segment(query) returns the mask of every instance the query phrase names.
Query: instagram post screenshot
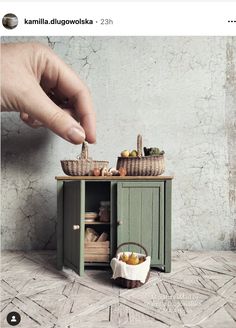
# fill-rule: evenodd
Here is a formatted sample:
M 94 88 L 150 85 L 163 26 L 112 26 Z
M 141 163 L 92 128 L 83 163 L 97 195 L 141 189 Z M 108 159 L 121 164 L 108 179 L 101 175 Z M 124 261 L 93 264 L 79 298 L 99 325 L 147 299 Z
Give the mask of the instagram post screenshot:
M 37 2 L 1 1 L 0 45 L 1 126 L 1 327 L 46 328 L 236 328 L 236 1 L 107 1 Z

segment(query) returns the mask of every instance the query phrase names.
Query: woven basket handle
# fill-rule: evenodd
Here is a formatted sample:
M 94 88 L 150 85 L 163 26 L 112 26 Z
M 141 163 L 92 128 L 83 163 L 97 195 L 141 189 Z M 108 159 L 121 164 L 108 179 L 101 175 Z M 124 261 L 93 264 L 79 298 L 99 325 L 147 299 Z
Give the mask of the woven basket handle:
M 138 157 L 142 157 L 142 136 L 139 134 L 137 137 L 137 147 Z
M 121 247 L 125 245 L 135 245 L 142 248 L 144 251 L 146 256 L 148 256 L 148 253 L 145 247 L 138 243 L 134 242 L 126 242 L 121 244 L 117 247 L 117 248 L 115 257 L 118 258 L 118 252 Z
M 79 157 L 79 159 L 88 159 L 88 146 L 86 142 L 83 142 L 82 147 L 81 153 Z

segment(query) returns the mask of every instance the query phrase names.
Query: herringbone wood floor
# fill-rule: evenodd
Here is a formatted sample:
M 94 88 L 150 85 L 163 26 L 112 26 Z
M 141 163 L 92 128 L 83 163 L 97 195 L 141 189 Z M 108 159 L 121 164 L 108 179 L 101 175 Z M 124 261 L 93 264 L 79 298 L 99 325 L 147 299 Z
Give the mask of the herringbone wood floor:
M 80 277 L 69 269 L 60 272 L 55 269 L 55 252 L 2 252 L 1 313 L 1 327 L 10 327 L 6 321 L 7 314 L 12 311 L 18 311 L 21 316 L 21 323 L 16 327 L 29 328 L 41 327 L 46 328 L 91 328 L 125 327 L 130 328 L 175 328 L 186 327 L 209 328 L 236 328 L 236 254 L 232 252 L 190 252 L 178 251 L 173 254 L 172 270 L 170 274 L 160 273 L 152 269 L 150 280 L 140 288 L 128 290 L 119 288 L 112 284 L 110 271 L 104 270 L 86 270 L 85 277 Z

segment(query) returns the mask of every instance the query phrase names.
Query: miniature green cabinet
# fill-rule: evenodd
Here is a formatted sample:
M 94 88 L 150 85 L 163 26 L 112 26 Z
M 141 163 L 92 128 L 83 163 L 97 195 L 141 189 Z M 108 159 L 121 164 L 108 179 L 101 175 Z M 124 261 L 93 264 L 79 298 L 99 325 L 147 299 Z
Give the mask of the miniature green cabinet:
M 90 211 L 98 208 L 100 200 L 106 200 L 110 201 L 110 223 L 97 223 L 96 228 L 104 229 L 106 227 L 110 241 L 110 259 L 114 256 L 117 246 L 124 242 L 131 241 L 140 243 L 147 249 L 148 253 L 151 257 L 151 266 L 162 270 L 169 273 L 171 269 L 171 189 L 172 177 L 157 177 L 57 177 L 58 190 L 57 207 L 57 266 L 60 271 L 64 264 L 74 270 L 79 274 L 82 275 L 84 271 L 84 267 L 93 265 L 100 266 L 109 265 L 109 261 L 101 263 L 86 263 L 84 255 L 84 237 L 86 225 L 95 227 L 93 224 L 85 223 L 85 211 Z M 138 252 L 139 249 L 130 247 L 129 250 Z

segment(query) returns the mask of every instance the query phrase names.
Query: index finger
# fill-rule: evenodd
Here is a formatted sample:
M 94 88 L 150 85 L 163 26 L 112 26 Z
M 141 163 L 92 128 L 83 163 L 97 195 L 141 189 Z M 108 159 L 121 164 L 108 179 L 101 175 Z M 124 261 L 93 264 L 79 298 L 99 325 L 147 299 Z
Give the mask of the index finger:
M 41 84 L 48 90 L 53 88 L 55 89 L 69 99 L 69 101 L 73 106 L 75 110 L 75 116 L 77 117 L 85 132 L 87 142 L 94 143 L 96 140 L 96 117 L 93 108 L 92 100 L 88 89 L 76 73 L 66 64 L 52 51 L 49 48 L 45 53 L 46 60 L 43 69 L 41 73 Z

